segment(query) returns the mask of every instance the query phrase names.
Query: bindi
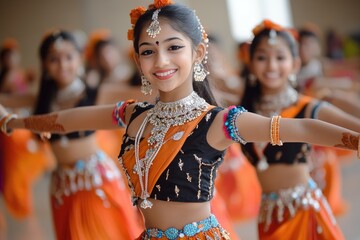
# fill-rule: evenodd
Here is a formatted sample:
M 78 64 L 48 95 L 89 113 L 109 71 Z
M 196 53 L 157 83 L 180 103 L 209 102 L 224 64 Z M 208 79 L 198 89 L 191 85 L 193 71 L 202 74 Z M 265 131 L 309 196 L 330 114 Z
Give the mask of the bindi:
M 159 41 L 157 41 L 155 42 L 158 47 L 159 45 Z

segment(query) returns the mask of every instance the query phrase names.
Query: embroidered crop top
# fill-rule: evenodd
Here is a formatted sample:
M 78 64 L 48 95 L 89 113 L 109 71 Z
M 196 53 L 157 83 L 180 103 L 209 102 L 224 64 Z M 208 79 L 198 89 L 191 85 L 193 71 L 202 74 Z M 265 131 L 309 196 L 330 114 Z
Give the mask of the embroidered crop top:
M 77 107 L 90 106 L 95 104 L 97 94 L 97 90 L 92 88 L 87 87 L 84 96 L 74 107 Z M 66 134 L 52 134 L 50 139 L 48 140 L 51 142 L 59 141 L 60 140 L 64 137 L 67 139 L 76 139 L 85 137 L 90 135 L 94 133 L 94 131 L 82 131 L 78 132 L 73 132 Z
M 309 153 L 310 149 L 310 145 L 306 143 L 284 143 L 283 146 L 273 146 L 269 143 L 261 149 L 256 143 L 248 143 L 245 145 L 241 145 L 244 154 L 248 159 L 252 165 L 256 166 L 260 160 L 263 154 L 267 161 L 268 165 L 275 164 L 287 164 L 302 163 L 306 163 Z M 309 104 L 305 104 L 298 112 L 293 118 L 304 118 L 306 109 Z
M 161 174 L 150 194 L 150 197 L 159 200 L 181 202 L 203 202 L 208 201 L 213 198 L 214 184 L 218 167 L 223 160 L 224 151 L 220 151 L 213 148 L 207 143 L 206 136 L 208 130 L 215 117 L 223 108 L 215 107 L 207 112 L 205 116 L 200 121 L 188 137 L 178 153 L 165 170 Z M 121 157 L 124 153 L 134 147 L 134 138 L 129 137 L 125 132 L 119 158 L 119 162 L 123 161 Z M 140 114 L 155 106 L 147 103 L 138 103 L 135 107 L 128 125 Z M 129 179 L 128 171 L 133 171 L 133 169 L 124 169 L 124 170 Z M 161 158 L 156 158 L 155 161 L 161 161 Z M 135 196 L 135 205 L 137 199 Z M 131 181 L 129 184 L 132 187 Z

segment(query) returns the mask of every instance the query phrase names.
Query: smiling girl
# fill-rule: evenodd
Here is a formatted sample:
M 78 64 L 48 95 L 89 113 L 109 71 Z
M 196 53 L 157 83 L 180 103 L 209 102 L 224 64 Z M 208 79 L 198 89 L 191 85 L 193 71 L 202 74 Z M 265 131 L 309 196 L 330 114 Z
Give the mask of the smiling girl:
M 207 36 L 194 11 L 185 6 L 165 1 L 156 1 L 147 9 L 138 7 L 131 13 L 133 26 L 128 35 L 133 40 L 136 62 L 141 73 L 144 93 L 150 93 L 152 84 L 156 86 L 159 91 L 158 101 L 154 104 L 130 101 L 120 102 L 115 105 L 77 108 L 29 118 L 16 118 L 1 109 L 2 127 L 4 132 L 14 128 L 27 128 L 38 132 L 47 131 L 63 133 L 79 130 L 123 127 L 127 125 L 119 157 L 120 164 L 124 168 L 132 194 L 133 203 L 141 210 L 145 220 L 144 231 L 138 239 L 231 239 L 211 212 L 210 202 L 213 197 L 214 184 L 217 169 L 223 160 L 224 150 L 234 142 L 270 142 L 275 145 L 280 145 L 284 142 L 306 142 L 331 146 L 338 146 L 358 150 L 359 134 L 355 131 L 329 124 L 318 120 L 306 119 L 288 119 L 270 118 L 247 112 L 241 107 L 222 108 L 212 105 L 211 93 L 206 91 L 206 77 L 208 73 L 204 67 L 207 53 Z

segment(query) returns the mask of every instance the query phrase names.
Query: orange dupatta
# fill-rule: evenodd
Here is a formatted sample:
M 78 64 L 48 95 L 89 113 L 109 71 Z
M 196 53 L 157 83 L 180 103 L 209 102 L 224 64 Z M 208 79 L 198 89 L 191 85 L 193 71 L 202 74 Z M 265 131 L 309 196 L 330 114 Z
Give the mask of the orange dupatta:
M 307 104 L 312 101 L 312 98 L 307 96 L 300 95 L 299 99 L 296 104 L 286 109 L 281 112 L 281 116 L 285 118 L 292 118 L 296 116 L 303 107 Z
M 183 125 L 170 127 L 165 136 L 164 140 L 166 143 L 162 146 L 152 164 L 151 168 L 149 172 L 148 192 L 150 195 L 157 181 L 161 175 L 164 171 L 169 165 L 180 150 L 187 138 L 193 130 L 197 125 L 203 118 L 214 106 L 209 106 L 207 110 L 202 113 L 199 117 Z M 122 160 L 124 168 L 126 169 L 129 176 L 135 192 L 136 196 L 141 196 L 141 189 L 137 173 L 132 169 L 135 165 L 135 152 L 133 147 L 132 149 L 126 152 L 122 156 Z M 149 138 L 149 134 L 148 136 L 141 140 L 139 148 L 139 159 L 143 158 L 148 148 L 147 139 Z M 171 139 L 175 134 L 183 131 L 182 137 L 178 140 Z

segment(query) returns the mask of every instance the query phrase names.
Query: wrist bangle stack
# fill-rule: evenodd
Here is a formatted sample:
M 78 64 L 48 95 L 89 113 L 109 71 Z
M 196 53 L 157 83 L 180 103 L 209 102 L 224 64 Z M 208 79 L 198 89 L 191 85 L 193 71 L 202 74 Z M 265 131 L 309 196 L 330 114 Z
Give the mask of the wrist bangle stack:
M 10 134 L 11 136 L 12 130 L 13 129 L 9 129 L 7 126 L 7 125 L 12 119 L 16 119 L 17 117 L 17 115 L 15 114 L 9 114 L 7 115 L 2 117 L 0 121 L 1 126 L 0 129 L 2 132 L 9 136 Z
M 270 133 L 270 142 L 272 146 L 278 145 L 276 146 L 282 146 L 283 144 L 281 140 L 280 139 L 280 120 L 281 116 L 274 116 L 271 118 Z

